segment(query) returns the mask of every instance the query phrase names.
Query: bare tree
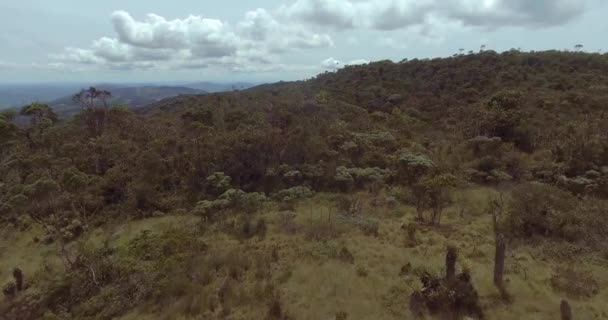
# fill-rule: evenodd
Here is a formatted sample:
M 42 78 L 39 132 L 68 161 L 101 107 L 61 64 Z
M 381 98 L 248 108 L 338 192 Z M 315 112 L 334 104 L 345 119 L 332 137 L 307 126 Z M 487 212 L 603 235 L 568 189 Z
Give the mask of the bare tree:
M 82 90 L 77 94 L 73 96 L 72 100 L 78 104 L 84 109 L 96 109 L 102 107 L 107 109 L 108 105 L 107 101 L 111 98 L 111 93 L 106 90 L 101 90 L 91 87 L 86 90 Z
M 100 136 L 103 132 L 107 122 L 108 102 L 112 95 L 108 90 L 101 90 L 91 87 L 87 90 L 82 90 L 77 94 L 73 96 L 73 101 L 81 106 L 84 112 L 84 119 L 93 136 Z
M 446 279 L 451 280 L 455 279 L 456 269 L 456 262 L 458 254 L 457 251 L 456 247 L 450 246 L 448 246 L 446 257 L 445 266 L 446 264 Z
M 570 304 L 566 300 L 562 300 L 560 305 L 561 319 L 564 320 L 573 320 L 572 312 Z

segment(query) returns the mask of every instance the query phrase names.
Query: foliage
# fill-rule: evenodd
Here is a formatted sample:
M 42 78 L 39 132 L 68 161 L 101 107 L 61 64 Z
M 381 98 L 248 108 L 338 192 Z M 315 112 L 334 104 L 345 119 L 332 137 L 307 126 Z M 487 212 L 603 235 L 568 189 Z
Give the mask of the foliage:
M 293 187 L 288 189 L 284 189 L 277 192 L 272 195 L 272 198 L 276 199 L 280 201 L 288 202 L 308 198 L 314 196 L 314 191 L 307 187 L 302 186 Z
M 417 182 L 421 177 L 430 172 L 435 165 L 429 158 L 423 155 L 420 155 L 407 152 L 402 152 L 399 157 L 399 163 L 401 175 L 407 183 L 411 184 Z
M 219 195 L 230 189 L 231 183 L 231 177 L 227 176 L 222 172 L 215 172 L 206 179 L 211 191 Z
M 457 181 L 456 177 L 450 174 L 441 174 L 439 175 L 426 177 L 412 187 L 412 193 L 414 197 L 419 220 L 424 221 L 424 213 L 426 210 L 430 210 L 429 223 L 436 225 L 440 224 L 441 219 L 444 209 L 452 202 L 451 191 L 456 185 Z
M 221 195 L 215 200 L 204 200 L 199 202 L 194 209 L 194 213 L 211 220 L 215 214 L 223 210 L 230 209 L 242 210 L 249 213 L 259 210 L 263 204 L 267 199 L 265 195 L 261 193 L 247 193 L 241 190 L 229 189 Z

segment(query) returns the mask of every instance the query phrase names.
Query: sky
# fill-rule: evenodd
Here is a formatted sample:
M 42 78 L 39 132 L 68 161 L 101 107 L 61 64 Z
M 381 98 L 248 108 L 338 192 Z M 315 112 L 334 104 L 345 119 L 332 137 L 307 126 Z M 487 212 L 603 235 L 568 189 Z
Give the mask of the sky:
M 576 44 L 583 44 L 586 51 L 595 52 L 608 48 L 608 1 L 602 0 L 279 0 L 174 0 L 168 1 L 118 0 L 85 1 L 77 0 L 0 0 L 0 83 L 85 82 L 218 81 L 269 81 L 306 79 L 325 71 L 332 71 L 347 65 L 387 59 L 399 62 L 403 59 L 444 57 L 458 53 L 460 49 L 479 51 L 482 45 L 488 50 L 504 51 L 514 47 L 523 50 L 573 49 Z

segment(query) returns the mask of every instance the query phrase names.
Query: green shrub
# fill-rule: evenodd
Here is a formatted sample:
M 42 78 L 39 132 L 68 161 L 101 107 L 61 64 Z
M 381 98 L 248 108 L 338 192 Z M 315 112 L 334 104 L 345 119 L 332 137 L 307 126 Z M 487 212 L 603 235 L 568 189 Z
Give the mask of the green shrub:
M 571 268 L 560 268 L 552 277 L 550 282 L 553 288 L 576 298 L 589 298 L 599 294 L 599 283 L 590 272 L 579 271 Z
M 429 173 L 436 165 L 428 157 L 424 155 L 416 154 L 405 151 L 400 154 L 398 159 L 399 167 L 399 171 L 401 178 L 405 180 L 408 184 L 412 184 L 419 180 L 423 176 Z
M 566 238 L 577 237 L 571 232 L 567 232 L 567 226 L 580 222 L 575 213 L 577 202 L 576 198 L 571 194 L 558 188 L 549 185 L 537 183 L 530 183 L 519 186 L 512 194 L 512 198 L 508 210 L 508 214 L 506 222 L 508 231 L 515 237 L 521 236 L 528 237 L 536 236 Z
M 310 188 L 303 186 L 294 187 L 287 189 L 281 190 L 273 194 L 272 198 L 280 201 L 287 202 L 308 198 L 313 197 L 315 193 Z
M 219 195 L 230 189 L 231 185 L 231 177 L 227 176 L 222 172 L 216 172 L 206 178 L 210 191 L 214 194 Z
M 220 211 L 228 209 L 233 209 L 242 210 L 248 213 L 252 213 L 260 209 L 267 200 L 266 196 L 262 193 L 247 193 L 241 190 L 229 189 L 221 195 L 215 200 L 205 200 L 198 202 L 193 211 L 194 214 L 201 216 L 207 219 L 212 219 Z
M 375 183 L 383 182 L 393 176 L 393 173 L 389 170 L 375 167 L 373 168 L 348 168 L 341 166 L 336 169 L 336 174 L 334 178 L 339 187 L 343 190 L 347 191 L 351 189 L 355 186 L 359 188 Z

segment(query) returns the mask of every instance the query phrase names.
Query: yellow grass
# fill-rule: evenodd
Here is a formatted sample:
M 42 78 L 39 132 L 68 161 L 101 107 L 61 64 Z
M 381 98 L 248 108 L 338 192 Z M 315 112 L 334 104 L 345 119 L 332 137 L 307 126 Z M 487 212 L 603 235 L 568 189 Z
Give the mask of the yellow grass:
M 216 249 L 237 250 L 253 260 L 277 247 L 280 259 L 272 271 L 272 281 L 278 290 L 283 309 L 293 319 L 334 319 L 336 312 L 348 312 L 348 320 L 369 319 L 409 319 L 408 303 L 409 295 L 420 286 L 414 271 L 405 276 L 400 276 L 401 267 L 409 263 L 414 270 L 423 269 L 442 274 L 445 250 L 448 244 L 459 247 L 458 269 L 467 268 L 471 271 L 474 284 L 478 290 L 487 319 L 558 319 L 560 300 L 568 297 L 576 319 L 608 319 L 608 265 L 604 262 L 585 258 L 577 262 L 559 261 L 547 256 L 542 249 L 531 244 L 508 249 L 507 258 L 507 289 L 515 298 L 511 304 L 503 302 L 492 282 L 494 251 L 494 239 L 491 218 L 483 212 L 486 199 L 495 192 L 483 187 L 460 192 L 457 197 L 458 204 L 448 209 L 440 227 L 419 226 L 417 233 L 418 246 L 406 246 L 406 232 L 400 227 L 414 220 L 416 211 L 404 204 L 393 209 L 370 207 L 371 195 L 364 193 L 356 195 L 365 202 L 363 213 L 380 220 L 379 237 L 365 236 L 358 228 L 338 218 L 335 205 L 330 196 L 322 194 L 296 205 L 297 221 L 301 231 L 293 235 L 284 233 L 277 225 L 278 210 L 270 210 L 263 214 L 269 225 L 267 238 L 238 241 L 216 232 L 205 235 L 206 241 Z M 38 230 L 32 230 L 25 233 L 4 233 L 0 256 L 0 279 L 8 281 L 13 266 L 21 267 L 26 275 L 41 267 L 46 258 L 53 254 L 52 246 L 35 245 L 31 240 Z M 574 298 L 553 289 L 550 280 L 557 266 L 570 266 L 590 270 L 601 286 L 599 293 L 591 298 Z M 167 216 L 128 223 L 92 231 L 89 240 L 94 242 L 109 238 L 113 243 L 123 243 L 144 230 L 160 230 L 172 224 L 194 224 L 198 219 L 191 216 Z M 123 316 L 122 320 L 141 319 L 221 319 L 217 313 L 187 317 L 178 315 L 186 303 L 188 308 L 203 304 L 204 296 L 193 291 L 187 302 L 183 299 L 171 302 L 166 310 L 158 314 L 150 314 L 143 310 L 135 310 Z M 311 222 L 331 224 L 338 236 L 320 242 L 307 239 L 304 232 Z M 240 308 L 237 304 L 226 319 L 264 319 L 267 306 Z M 355 259 L 353 264 L 341 261 L 330 254 L 346 246 Z M 236 285 L 246 292 L 253 292 L 257 280 L 251 275 Z M 214 279 L 214 285 L 219 285 L 221 279 Z M 366 271 L 364 276 L 359 270 Z

